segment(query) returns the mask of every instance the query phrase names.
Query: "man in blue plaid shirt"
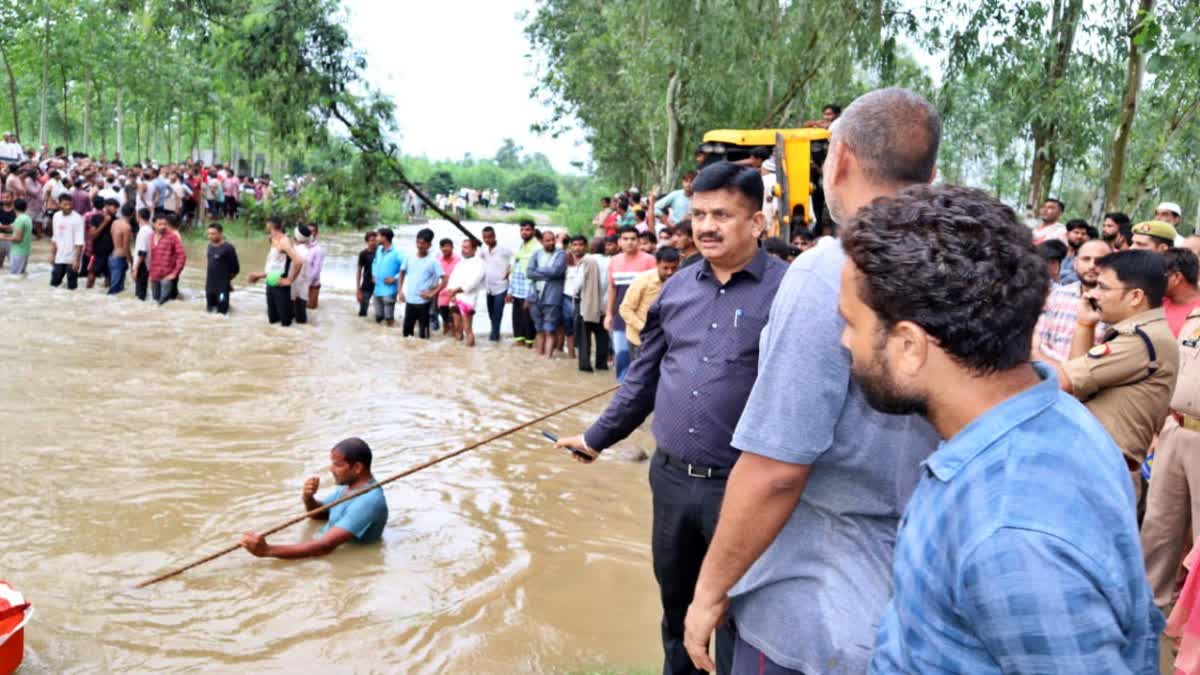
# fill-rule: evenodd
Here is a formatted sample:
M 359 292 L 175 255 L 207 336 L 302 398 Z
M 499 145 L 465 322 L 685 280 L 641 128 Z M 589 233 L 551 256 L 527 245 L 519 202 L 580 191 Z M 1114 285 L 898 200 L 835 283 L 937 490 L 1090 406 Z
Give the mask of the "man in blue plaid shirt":
M 838 310 L 846 322 L 841 342 L 852 354 L 852 372 L 870 405 L 883 413 L 924 415 L 945 441 L 923 464 L 924 471 L 900 524 L 894 561 L 894 595 L 882 617 L 870 673 L 1157 673 L 1162 616 L 1153 604 L 1142 563 L 1131 487 L 1120 451 L 1096 419 L 1074 399 L 1060 391 L 1053 370 L 1029 362 L 1029 345 L 1048 285 L 1047 271 L 1032 247 L 1030 234 L 1009 208 L 981 192 L 957 187 L 913 187 L 861 210 L 842 236 L 847 259 L 843 271 Z

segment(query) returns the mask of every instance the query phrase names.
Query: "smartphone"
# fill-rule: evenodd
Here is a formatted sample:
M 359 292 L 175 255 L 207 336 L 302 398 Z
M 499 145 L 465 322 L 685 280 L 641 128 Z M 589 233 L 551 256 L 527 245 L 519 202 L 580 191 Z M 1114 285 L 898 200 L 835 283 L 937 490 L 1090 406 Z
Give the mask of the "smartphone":
M 595 458 L 586 453 L 574 448 L 565 448 L 571 453 L 589 462 L 594 460 Z M 541 433 L 544 437 L 553 443 L 556 443 L 560 440 L 558 436 L 548 431 L 543 430 Z
M 1092 309 L 1096 311 L 1100 311 L 1100 308 L 1096 299 L 1092 298 L 1088 298 L 1088 302 Z

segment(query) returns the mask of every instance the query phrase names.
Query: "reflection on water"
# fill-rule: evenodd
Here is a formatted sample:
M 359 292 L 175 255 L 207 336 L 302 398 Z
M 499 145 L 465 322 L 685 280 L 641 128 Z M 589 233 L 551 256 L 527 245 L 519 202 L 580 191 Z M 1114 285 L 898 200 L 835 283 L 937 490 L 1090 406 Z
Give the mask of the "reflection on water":
M 230 317 L 204 314 L 202 244 L 189 244 L 182 302 L 156 306 L 85 290 L 49 289 L 48 244 L 36 243 L 28 280 L 0 276 L 0 340 L 7 348 L 0 393 L 0 459 L 8 471 L 0 493 L 6 519 L 0 530 L 1 574 L 34 601 L 39 614 L 28 629 L 25 673 L 91 672 L 267 671 L 520 672 L 644 666 L 658 663 L 658 602 L 649 559 L 650 504 L 645 465 L 606 460 L 584 467 L 551 447 L 532 429 L 387 486 L 391 516 L 382 546 L 345 547 L 324 559 L 294 562 L 258 560 L 241 551 L 148 589 L 114 594 L 115 590 L 237 540 L 244 529 L 263 529 L 300 512 L 301 481 L 327 464 L 328 447 L 345 436 L 360 435 L 374 447 L 376 476 L 388 475 L 608 387 L 609 377 L 580 373 L 566 359 L 547 364 L 523 349 L 483 341 L 472 351 L 444 338 L 417 342 L 355 315 L 354 278 L 360 236 L 329 237 L 321 303 L 309 326 L 267 326 L 262 289 L 237 283 Z M 563 434 L 579 431 L 603 408 L 602 399 L 548 421 L 544 427 Z M 267 247 L 259 238 L 236 241 L 244 274 L 260 268 Z M 283 542 L 313 536 L 317 525 L 304 523 L 271 538 Z M 650 450 L 650 435 L 638 431 L 627 444 Z M 415 228 L 402 228 L 400 246 L 410 250 Z M 502 240 L 515 241 L 515 229 L 498 225 Z M 442 223 L 436 235 L 462 237 Z M 325 474 L 321 494 L 333 485 Z

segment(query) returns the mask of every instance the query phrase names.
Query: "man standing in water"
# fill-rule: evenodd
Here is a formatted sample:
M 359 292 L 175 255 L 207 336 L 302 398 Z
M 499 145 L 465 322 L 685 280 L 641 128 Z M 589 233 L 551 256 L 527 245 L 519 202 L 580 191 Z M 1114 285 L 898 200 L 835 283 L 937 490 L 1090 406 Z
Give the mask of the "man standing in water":
M 399 288 L 398 281 L 405 257 L 393 244 L 394 234 L 391 228 L 379 228 L 378 247 L 375 251 L 371 271 L 375 284 L 373 291 L 373 301 L 376 323 L 386 322 L 389 327 L 394 326 L 394 314 Z
M 770 309 L 770 322 L 764 330 L 757 378 L 733 436 L 732 446 L 742 451 L 729 480 L 715 536 L 705 558 L 687 619 L 686 645 L 698 669 L 713 669 L 706 649 L 713 631 L 729 612 L 738 630 L 737 663 L 752 662 L 753 669 L 735 668 L 734 672 L 787 672 L 826 673 L 835 662 L 840 672 L 865 673 L 875 637 L 875 626 L 891 593 L 891 561 L 899 519 L 921 472 L 920 462 L 938 446 L 936 432 L 918 416 L 891 416 L 873 410 L 850 378 L 850 354 L 840 345 L 844 322 L 836 311 L 845 254 L 837 240 L 830 240 L 800 256 L 789 268 Z M 909 91 L 892 88 L 870 92 L 852 102 L 834 124 L 822 175 L 830 217 L 840 225 L 849 224 L 858 210 L 875 199 L 933 179 L 941 131 L 940 116 L 927 100 Z
M 73 201 L 69 193 L 64 192 L 58 199 L 58 210 L 52 217 L 51 259 L 53 264 L 50 282 L 51 287 L 59 287 L 65 275 L 67 279 L 67 289 L 76 290 L 82 262 L 83 249 L 85 242 L 85 228 L 82 215 L 73 211 Z
M 539 248 L 539 242 L 534 238 L 535 226 L 533 220 L 521 220 L 519 232 L 523 243 L 513 255 L 506 301 L 512 303 L 512 327 L 515 345 L 523 345 L 530 348 L 534 346 L 536 335 L 531 314 L 528 297 L 532 295 L 531 285 L 526 275 L 529 260 Z
M 178 297 L 178 281 L 186 262 L 186 256 L 180 236 L 176 230 L 177 224 L 176 216 L 167 212 L 163 212 L 155 218 L 155 233 L 151 246 L 151 266 L 150 273 L 151 295 L 160 306 Z
M 321 286 L 321 274 L 323 267 L 325 253 L 319 239 L 319 224 L 311 223 L 307 226 L 311 233 L 311 239 L 308 245 L 308 268 L 309 286 L 306 299 L 308 309 L 314 310 L 318 309 L 318 305 Z
M 509 271 L 513 254 L 509 247 L 498 245 L 494 228 L 486 225 L 482 231 L 483 246 L 478 254 L 484 264 L 487 308 L 490 324 L 489 341 L 496 342 L 500 341 L 500 330 L 508 285 Z
M 209 225 L 207 234 L 210 242 L 207 253 L 206 294 L 207 311 L 227 314 L 229 309 L 230 295 L 232 291 L 232 280 L 241 272 L 236 250 L 232 244 L 225 240 L 223 233 L 223 227 L 220 223 L 214 222 Z
M 869 673 L 1157 673 L 1162 616 L 1153 604 L 1143 568 L 1131 487 L 1125 475 L 1121 452 L 1095 417 L 1059 389 L 1054 367 L 1030 363 L 1028 345 L 1050 278 L 1029 244 L 1029 234 L 1010 208 L 981 192 L 957 187 L 915 187 L 861 209 L 842 236 L 847 259 L 842 274 L 839 311 L 845 322 L 841 341 L 851 354 L 853 376 L 871 407 L 887 414 L 918 414 L 932 423 L 943 443 L 922 465 L 922 475 L 896 536 L 893 595 L 881 619 Z M 882 456 L 892 450 L 878 445 L 868 451 Z
M 134 212 L 133 204 L 126 204 L 121 209 L 119 217 L 113 222 L 111 229 L 113 245 L 113 250 L 108 262 L 109 280 L 108 295 L 114 295 L 119 294 L 124 290 L 126 273 L 130 264 L 132 236 L 132 228 L 130 220 Z
M 304 543 L 276 545 L 269 544 L 264 536 L 251 532 L 245 532 L 241 543 L 246 550 L 255 556 L 288 559 L 316 557 L 328 554 L 346 542 L 373 543 L 380 540 L 388 518 L 388 508 L 383 490 L 378 487 L 310 518 L 327 522 L 316 539 Z M 304 485 L 301 497 L 306 511 L 313 511 L 348 494 L 378 484 L 371 472 L 372 450 L 361 438 L 353 437 L 340 442 L 330 450 L 330 470 L 339 488 L 331 495 L 319 501 L 315 496 L 319 483 L 319 477 L 309 478 Z
M 134 270 L 132 274 L 135 285 L 135 294 L 138 299 L 144 301 L 148 294 L 151 245 L 154 233 L 154 229 L 150 220 L 150 210 L 143 208 L 136 211 L 138 226 L 135 241 L 135 255 Z
M 705 261 L 675 273 L 651 308 L 641 332 L 641 351 L 603 415 L 582 435 L 560 440 L 558 447 L 571 448 L 591 459 L 627 436 L 654 411 L 653 433 L 658 446 L 651 462 L 650 479 L 653 500 L 652 557 L 663 610 L 661 633 L 665 656 L 663 670 L 667 675 L 695 673 L 684 645 L 684 618 L 702 561 L 717 524 L 727 477 L 739 454 L 729 442 L 754 381 L 759 355 L 759 334 L 788 265 L 757 247 L 766 222 L 761 211 L 763 184 L 756 170 L 721 161 L 704 169 L 693 182 L 692 220 Z M 733 658 L 734 632 L 726 626 L 717 631 L 717 658 L 726 674 Z M 625 231 L 629 250 L 635 248 L 636 232 Z
M 359 317 L 366 317 L 374 289 L 374 279 L 372 275 L 372 267 L 378 240 L 378 234 L 373 230 L 367 232 L 364 236 L 366 247 L 359 253 L 357 266 L 356 287 L 356 298 L 359 304 Z
M 417 328 L 417 335 L 422 339 L 430 339 L 430 313 L 432 305 L 436 304 L 437 295 L 444 286 L 445 278 L 437 260 L 431 253 L 433 230 L 424 227 L 416 235 L 417 255 L 406 258 L 403 262 L 400 273 L 400 284 L 403 288 L 406 301 L 402 336 L 409 337 L 414 336 L 414 328 Z
M 291 296 L 292 291 L 291 286 L 300 272 L 303 262 L 286 236 L 281 220 L 276 216 L 271 216 L 268 220 L 268 233 L 270 244 L 263 272 L 253 272 L 248 277 L 248 281 L 253 284 L 262 279 L 266 279 L 266 299 L 269 324 L 279 323 L 286 328 L 293 323 L 294 311 Z
M 527 275 L 532 284 L 527 300 L 536 332 L 535 350 L 538 355 L 548 359 L 553 358 L 556 351 L 556 342 L 562 335 L 562 308 L 563 290 L 566 272 L 565 252 L 557 248 L 555 232 L 547 230 L 541 236 L 542 249 L 533 255 L 528 266 Z

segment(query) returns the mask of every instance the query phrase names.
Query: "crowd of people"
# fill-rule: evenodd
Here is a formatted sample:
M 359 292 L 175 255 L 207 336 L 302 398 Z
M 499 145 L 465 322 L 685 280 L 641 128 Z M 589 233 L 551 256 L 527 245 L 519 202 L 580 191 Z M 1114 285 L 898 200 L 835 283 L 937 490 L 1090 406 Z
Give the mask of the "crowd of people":
M 1144 221 L 1109 212 L 1098 232 L 1081 219 L 1062 223 L 1063 203 L 1048 199 L 1033 229 L 986 192 L 933 182 L 941 131 L 940 114 L 920 95 L 895 88 L 869 92 L 827 120 L 832 136 L 822 170 L 824 198 L 839 237 L 800 232 L 789 242 L 767 240 L 762 167 L 720 161 L 684 175 L 682 188 L 661 196 L 630 189 L 605 201 L 593 237 L 568 236 L 522 221 L 517 248 L 500 245 L 491 226 L 456 243 L 420 229 L 414 251 L 400 251 L 390 228 L 368 232 L 357 265 L 359 315 L 393 327 L 402 294 L 403 335 L 429 339 L 438 330 L 472 345 L 471 323 L 483 295 L 494 342 L 510 305 L 513 343 L 551 359 L 565 352 L 586 371 L 613 369 L 621 386 L 603 413 L 584 433 L 557 441 L 585 465 L 632 433 L 653 413 L 651 552 L 661 597 L 664 673 L 1114 672 L 1158 673 L 1160 634 L 1183 636 L 1181 655 L 1198 655 L 1200 634 L 1183 629 L 1200 597 L 1200 578 L 1184 566 L 1200 516 L 1200 237 L 1179 238 L 1180 208 L 1167 201 Z M 272 217 L 266 266 L 249 281 L 266 280 L 268 320 L 288 325 L 317 305 L 321 254 L 315 225 L 286 228 Z M 71 195 L 62 195 L 54 217 L 54 286 L 80 272 L 85 243 L 76 222 L 111 223 L 112 236 L 128 253 L 136 209 L 105 199 L 98 212 L 80 216 Z M 273 547 L 251 532 L 242 544 L 255 555 L 318 555 L 347 540 L 377 540 L 387 509 L 379 500 L 338 512 L 313 546 Z M 184 263 L 173 211 L 154 212 L 147 279 L 160 302 L 173 295 Z M 349 438 L 330 452 L 339 485 L 370 484 L 370 449 Z M 237 258 L 217 223 L 210 231 L 209 280 L 219 290 L 239 273 Z M 314 506 L 315 482 L 304 487 L 305 507 Z M 219 292 L 209 307 L 222 312 Z

